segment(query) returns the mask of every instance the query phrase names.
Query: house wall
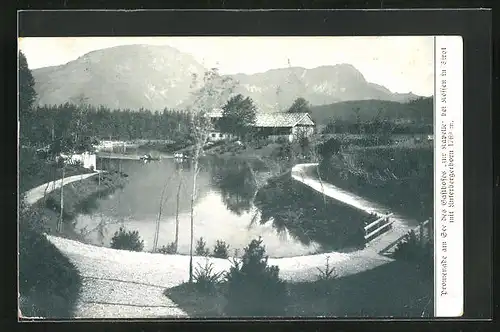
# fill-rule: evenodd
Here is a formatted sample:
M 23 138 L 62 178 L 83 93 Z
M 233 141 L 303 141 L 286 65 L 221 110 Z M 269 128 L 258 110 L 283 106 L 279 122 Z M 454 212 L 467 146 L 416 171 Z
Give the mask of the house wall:
M 69 160 L 69 163 L 73 163 L 80 162 L 82 163 L 84 168 L 97 170 L 96 169 L 96 154 L 85 153 L 81 154 L 73 154 Z
M 311 137 L 314 133 L 314 127 L 312 126 L 296 126 L 292 128 L 292 132 L 293 140 L 299 139 L 301 137 Z
M 233 135 L 216 131 L 210 131 L 208 135 L 208 141 L 210 141 L 214 142 L 233 138 Z
M 257 135 L 263 137 L 265 137 L 270 140 L 275 141 L 279 139 L 285 139 L 291 142 L 293 140 L 292 129 L 293 128 L 287 127 L 268 127 L 264 128 L 257 128 Z

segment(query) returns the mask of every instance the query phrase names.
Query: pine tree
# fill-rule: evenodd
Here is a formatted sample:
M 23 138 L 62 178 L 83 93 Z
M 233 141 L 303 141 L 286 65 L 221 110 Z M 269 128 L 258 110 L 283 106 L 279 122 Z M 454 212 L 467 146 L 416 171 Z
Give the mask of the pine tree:
M 36 93 L 34 87 L 35 81 L 29 68 L 25 55 L 20 50 L 18 56 L 19 65 L 18 69 L 19 73 L 19 107 L 20 133 L 20 139 L 23 145 L 26 144 L 34 143 L 35 139 L 33 139 L 33 131 L 30 126 L 36 123 L 31 119 L 33 118 L 31 110 L 36 99 Z
M 19 52 L 18 58 L 19 64 L 19 108 L 21 111 L 30 110 L 35 102 L 37 94 L 34 87 L 35 85 L 35 81 L 29 68 L 25 55 L 20 51 Z

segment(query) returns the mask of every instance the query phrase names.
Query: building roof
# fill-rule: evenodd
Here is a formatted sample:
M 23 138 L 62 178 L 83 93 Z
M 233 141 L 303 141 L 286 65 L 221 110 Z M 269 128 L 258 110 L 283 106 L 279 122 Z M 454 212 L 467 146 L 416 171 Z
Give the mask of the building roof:
M 313 121 L 308 113 L 290 113 L 280 112 L 278 113 L 257 113 L 254 125 L 256 127 L 293 127 L 297 125 L 313 126 L 315 125 Z M 215 110 L 207 115 L 211 118 L 221 118 L 223 115 L 223 110 Z
M 254 126 L 259 127 L 293 127 L 299 124 L 313 126 L 314 124 L 308 113 L 281 113 L 257 113 L 256 120 Z

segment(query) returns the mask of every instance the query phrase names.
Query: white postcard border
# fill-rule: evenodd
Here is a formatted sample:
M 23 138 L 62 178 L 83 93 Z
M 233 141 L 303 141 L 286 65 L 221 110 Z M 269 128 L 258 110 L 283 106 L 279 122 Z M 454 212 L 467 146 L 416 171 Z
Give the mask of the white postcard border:
M 435 134 L 434 147 L 435 157 L 434 194 L 434 240 L 435 252 L 434 259 L 435 267 L 434 271 L 435 281 L 435 317 L 458 317 L 463 315 L 464 292 L 463 214 L 463 46 L 462 36 L 434 36 L 435 72 L 435 117 L 434 130 Z

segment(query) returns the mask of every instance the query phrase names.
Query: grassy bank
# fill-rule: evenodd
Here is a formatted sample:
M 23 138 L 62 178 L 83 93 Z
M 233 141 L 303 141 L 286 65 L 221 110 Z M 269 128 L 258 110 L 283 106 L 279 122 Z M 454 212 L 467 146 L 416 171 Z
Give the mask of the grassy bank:
M 274 141 L 266 139 L 257 139 L 251 140 L 242 144 L 238 144 L 234 141 L 218 142 L 212 147 L 205 149 L 205 154 L 209 156 L 215 156 L 222 159 L 235 159 L 255 161 L 257 166 L 262 167 L 261 165 L 275 176 L 280 174 L 285 173 L 298 163 L 303 163 L 318 162 L 318 157 L 316 151 L 316 147 L 322 140 L 320 136 L 315 136 L 308 139 L 300 141 L 289 142 L 285 139 Z
M 54 233 L 59 216 L 60 190 L 55 190 L 32 206 L 27 206 L 25 202 L 21 200 L 19 210 L 19 289 L 21 296 L 20 307 L 24 317 L 71 318 L 81 285 L 81 279 L 77 270 L 70 260 L 59 251 L 46 237 L 43 233 Z M 124 184 L 123 175 L 116 173 L 111 174 L 102 174 L 100 185 L 98 176 L 92 177 L 66 185 L 64 189 L 65 226 L 62 233 L 57 235 L 78 239 L 78 235 L 73 230 L 71 223 L 72 219 L 79 213 L 90 212 L 100 196 L 111 192 Z M 27 178 L 20 178 L 20 181 L 26 189 L 30 184 Z M 45 170 L 49 166 L 45 165 Z
M 61 235 L 72 239 L 81 240 L 80 235 L 74 231 L 73 224 L 75 217 L 79 214 L 85 214 L 90 213 L 97 208 L 98 201 L 100 197 L 105 197 L 126 184 L 126 175 L 118 172 L 111 172 L 99 174 L 89 178 L 74 182 L 64 186 L 63 229 Z M 47 194 L 45 198 L 36 203 L 46 217 L 46 226 L 48 234 L 55 234 L 57 223 L 60 217 L 60 202 L 61 190 L 57 189 Z
M 423 145 L 421 146 L 394 146 L 354 147 L 325 159 L 320 163 L 319 168 L 322 179 L 342 188 L 348 190 L 386 206 L 398 213 L 423 221 L 433 214 L 433 150 L 431 145 Z
M 384 317 L 405 318 L 428 317 L 432 316 L 433 304 L 432 300 L 433 280 L 421 278 L 419 271 L 411 263 L 396 261 L 361 273 L 327 281 L 319 281 L 311 283 L 298 283 L 290 285 L 291 304 L 288 309 L 289 316 L 315 316 L 356 317 Z
M 20 148 L 19 153 L 19 192 L 24 192 L 31 189 L 48 182 L 62 178 L 62 168 L 58 167 L 55 163 L 50 163 L 43 159 L 38 157 L 37 156 L 34 149 L 26 148 Z M 65 166 L 65 176 L 69 177 L 70 176 L 81 174 L 92 173 L 89 169 L 84 168 L 80 166 L 70 165 Z
M 28 206 L 21 200 L 19 210 L 19 291 L 21 295 L 20 307 L 24 317 L 40 317 L 69 318 L 73 316 L 73 310 L 78 296 L 81 283 L 81 279 L 75 267 L 44 235 L 49 218 L 40 207 Z

